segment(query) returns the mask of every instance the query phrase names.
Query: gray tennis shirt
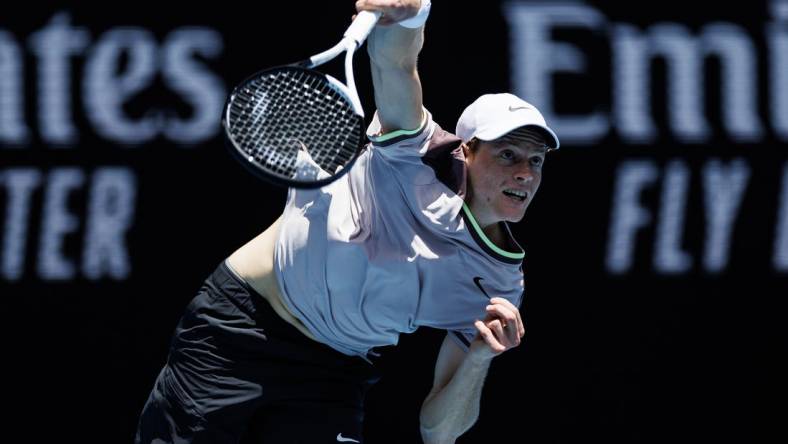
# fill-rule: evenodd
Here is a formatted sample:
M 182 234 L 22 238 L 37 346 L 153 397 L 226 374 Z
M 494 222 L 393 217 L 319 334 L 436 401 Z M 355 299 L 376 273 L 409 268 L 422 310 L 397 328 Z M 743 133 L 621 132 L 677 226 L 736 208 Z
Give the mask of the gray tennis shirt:
M 459 138 L 441 129 L 425 110 L 425 123 L 417 130 L 409 132 L 400 131 L 379 136 L 380 125 L 376 115 L 367 132 L 370 141 L 350 171 L 340 179 L 320 189 L 289 189 L 275 253 L 275 270 L 285 304 L 318 340 L 345 354 L 365 356 L 373 347 L 397 344 L 400 333 L 410 333 L 422 325 L 446 330 L 465 351 L 477 333 L 473 321 L 485 318 L 490 297 L 504 297 L 519 307 L 523 296 L 522 249 L 513 238 L 505 221 L 501 223 L 509 239 L 505 249 L 494 245 L 478 226 L 464 201 L 466 169 Z M 299 159 L 299 174 L 321 177 L 325 173 L 305 155 Z

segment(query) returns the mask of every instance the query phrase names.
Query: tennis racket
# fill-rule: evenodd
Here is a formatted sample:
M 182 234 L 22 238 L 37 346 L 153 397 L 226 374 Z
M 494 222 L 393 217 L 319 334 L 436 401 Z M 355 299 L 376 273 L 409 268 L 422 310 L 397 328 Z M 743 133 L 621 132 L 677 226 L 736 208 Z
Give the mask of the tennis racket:
M 223 111 L 222 123 L 232 154 L 255 175 L 277 185 L 299 188 L 317 188 L 332 182 L 348 171 L 362 150 L 364 141 L 364 114 L 355 86 L 352 63 L 354 53 L 367 37 L 381 16 L 379 12 L 361 11 L 336 45 L 303 61 L 260 71 L 245 80 L 231 92 Z M 313 69 L 336 58 L 345 52 L 345 85 L 335 78 Z

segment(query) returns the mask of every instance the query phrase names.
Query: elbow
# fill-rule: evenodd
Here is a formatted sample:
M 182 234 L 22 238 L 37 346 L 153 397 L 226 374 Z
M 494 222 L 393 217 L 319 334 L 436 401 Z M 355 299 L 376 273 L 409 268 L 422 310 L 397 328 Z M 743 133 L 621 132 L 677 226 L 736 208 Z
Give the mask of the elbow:
M 454 444 L 457 438 L 443 431 L 436 430 L 427 428 L 423 426 L 420 429 L 422 439 L 425 444 Z
M 453 444 L 458 437 L 452 431 L 447 421 L 436 418 L 426 413 L 423 406 L 420 415 L 420 433 L 424 444 Z
M 454 444 L 459 437 L 472 427 L 475 422 L 475 418 L 468 421 L 457 420 L 455 423 L 449 418 L 431 419 L 424 414 L 423 408 L 420 417 L 420 433 L 425 444 Z

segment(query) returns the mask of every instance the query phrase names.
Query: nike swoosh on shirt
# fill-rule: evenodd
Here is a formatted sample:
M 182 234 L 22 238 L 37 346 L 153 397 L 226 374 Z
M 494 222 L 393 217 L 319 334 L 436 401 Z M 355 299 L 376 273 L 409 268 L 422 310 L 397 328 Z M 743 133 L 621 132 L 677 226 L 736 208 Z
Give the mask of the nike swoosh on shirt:
M 344 438 L 340 432 L 335 439 L 339 442 L 349 442 L 360 443 L 360 441 L 350 438 Z
M 483 278 L 478 276 L 473 278 L 473 281 L 475 284 L 488 299 L 490 299 L 490 297 L 481 285 L 481 283 L 480 283 L 483 279 Z

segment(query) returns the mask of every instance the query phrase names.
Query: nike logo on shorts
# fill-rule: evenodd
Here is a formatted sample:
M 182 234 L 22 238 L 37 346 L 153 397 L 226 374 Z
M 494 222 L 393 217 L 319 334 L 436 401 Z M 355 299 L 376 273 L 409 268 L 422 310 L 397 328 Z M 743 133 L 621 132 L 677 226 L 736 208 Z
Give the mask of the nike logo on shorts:
M 350 438 L 344 438 L 340 432 L 335 439 L 339 442 L 347 442 L 360 443 L 360 441 Z

